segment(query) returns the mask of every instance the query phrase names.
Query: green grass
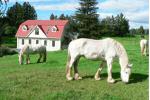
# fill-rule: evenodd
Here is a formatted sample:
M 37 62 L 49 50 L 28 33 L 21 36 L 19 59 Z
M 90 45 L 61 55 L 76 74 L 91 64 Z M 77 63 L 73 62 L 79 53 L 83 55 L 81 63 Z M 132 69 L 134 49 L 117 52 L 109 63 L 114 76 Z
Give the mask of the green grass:
M 133 63 L 132 74 L 130 79 L 130 83 L 128 84 L 123 83 L 120 78 L 120 66 L 116 60 L 113 64 L 113 77 L 118 81 L 114 84 L 107 84 L 107 77 L 106 66 L 101 75 L 103 79 L 99 81 L 95 81 L 93 77 L 97 69 L 100 62 L 98 61 L 93 61 L 87 60 L 83 58 L 80 59 L 79 67 L 79 72 L 83 79 L 76 81 L 67 81 L 65 77 L 65 69 L 67 54 L 66 50 L 62 51 L 52 52 L 48 52 L 48 59 L 46 63 L 36 63 L 37 58 L 36 54 L 31 56 L 31 64 L 27 65 L 19 65 L 17 55 L 7 56 L 0 58 L 0 100 L 148 100 L 148 91 L 149 93 L 148 86 L 148 56 L 146 57 L 140 55 L 139 41 L 140 39 L 139 37 L 129 38 L 114 38 L 121 42 L 125 47 L 127 51 L 129 58 L 130 62 Z

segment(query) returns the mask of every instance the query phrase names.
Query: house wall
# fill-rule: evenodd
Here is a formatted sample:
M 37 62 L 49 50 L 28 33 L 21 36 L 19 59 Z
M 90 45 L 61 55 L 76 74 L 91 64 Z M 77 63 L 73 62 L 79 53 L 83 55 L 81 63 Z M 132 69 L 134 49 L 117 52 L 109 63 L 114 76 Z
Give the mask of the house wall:
M 34 47 L 38 45 L 44 45 L 44 41 L 46 40 L 47 41 L 47 45 L 45 45 L 48 52 L 49 51 L 56 51 L 61 49 L 61 40 L 59 39 L 48 39 L 36 38 L 22 38 L 18 37 L 17 40 L 17 49 L 20 49 L 26 44 L 29 44 L 29 39 L 31 40 L 31 44 L 29 45 L 32 45 Z M 52 44 L 52 41 L 55 41 L 55 45 L 53 48 Z M 24 39 L 24 45 L 22 43 L 22 39 Z M 36 40 L 40 41 L 38 42 L 40 43 L 36 44 Z

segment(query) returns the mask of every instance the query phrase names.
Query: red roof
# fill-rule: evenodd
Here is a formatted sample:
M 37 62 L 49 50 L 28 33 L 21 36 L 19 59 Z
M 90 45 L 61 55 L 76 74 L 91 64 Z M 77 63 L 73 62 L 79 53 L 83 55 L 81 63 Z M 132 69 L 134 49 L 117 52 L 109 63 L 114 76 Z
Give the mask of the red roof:
M 66 24 L 67 24 L 68 20 L 28 20 L 24 22 L 20 25 L 18 30 L 16 34 L 16 37 L 28 37 L 28 36 L 33 29 L 34 31 L 34 29 L 37 25 L 43 32 L 47 37 L 48 38 L 55 38 L 59 39 L 61 38 Z M 52 26 L 56 26 L 58 29 L 56 32 L 48 31 L 49 26 L 50 27 L 54 27 Z M 21 28 L 25 25 L 27 28 L 27 30 L 25 31 Z

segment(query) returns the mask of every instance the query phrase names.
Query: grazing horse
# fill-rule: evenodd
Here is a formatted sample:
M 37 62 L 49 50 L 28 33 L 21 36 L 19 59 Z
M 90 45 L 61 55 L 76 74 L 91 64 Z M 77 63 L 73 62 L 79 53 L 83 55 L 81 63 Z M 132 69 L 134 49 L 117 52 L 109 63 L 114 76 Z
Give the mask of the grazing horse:
M 39 54 L 39 57 L 37 62 L 38 64 L 43 56 L 43 62 L 46 62 L 46 58 L 47 54 L 46 51 L 46 47 L 44 46 L 38 45 L 40 46 L 33 47 L 30 45 L 24 45 L 21 49 L 18 56 L 19 58 L 19 64 L 23 64 L 24 56 L 25 54 L 26 56 L 26 64 L 29 64 L 30 63 L 30 59 L 29 54 Z
M 79 76 L 77 67 L 79 60 L 80 57 L 82 56 L 88 59 L 95 60 L 102 60 L 102 62 L 95 75 L 95 80 L 100 80 L 100 72 L 101 72 L 103 67 L 106 61 L 107 64 L 108 74 L 108 76 L 107 81 L 110 83 L 114 83 L 115 81 L 112 77 L 112 65 L 113 59 L 117 57 L 119 58 L 119 62 L 121 67 L 121 77 L 122 81 L 126 83 L 129 82 L 129 78 L 131 73 L 131 68 L 132 64 L 129 64 L 128 57 L 128 56 L 125 49 L 124 48 L 121 44 L 122 43 L 117 42 L 117 41 L 110 38 L 108 38 L 100 40 L 96 40 L 90 39 L 82 38 L 80 39 L 79 39 L 71 41 L 68 47 L 68 58 L 66 68 L 66 76 L 67 80 L 71 80 L 73 79 L 71 76 L 71 67 L 74 66 L 74 79 L 76 80 L 81 79 L 83 78 Z
M 144 39 L 143 38 L 140 42 L 141 54 L 141 55 L 145 55 L 146 56 L 148 52 L 148 40 Z

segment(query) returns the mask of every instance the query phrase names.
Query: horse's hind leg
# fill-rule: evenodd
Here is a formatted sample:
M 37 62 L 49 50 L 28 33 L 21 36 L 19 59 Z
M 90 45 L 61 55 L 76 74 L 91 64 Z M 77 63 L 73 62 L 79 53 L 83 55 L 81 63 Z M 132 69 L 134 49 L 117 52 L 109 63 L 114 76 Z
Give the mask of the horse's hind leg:
M 79 57 L 74 63 L 74 76 L 75 80 L 76 80 L 82 79 L 83 78 L 79 76 L 78 70 L 77 66 L 78 68 Z
M 141 46 L 141 55 L 144 55 L 144 52 L 145 46 Z
M 47 56 L 46 47 L 43 54 L 43 62 L 46 62 Z
M 43 62 L 46 62 L 47 55 L 46 52 L 43 54 Z
M 146 57 L 147 55 L 147 45 L 145 45 L 144 54 Z
M 100 80 L 101 78 L 100 77 L 100 73 L 102 70 L 104 66 L 105 62 L 106 61 L 102 61 L 102 62 L 99 67 L 95 75 L 95 80 Z
M 41 57 L 42 59 L 42 54 L 39 54 L 39 57 L 37 63 L 40 63 Z
M 68 54 L 68 59 L 66 69 L 66 77 L 68 80 L 72 80 L 73 78 L 71 76 L 71 68 L 76 60 L 76 57 L 74 56 L 70 56 L 70 54 Z
M 68 80 L 72 80 L 73 78 L 71 76 L 71 67 L 72 67 L 75 60 L 76 59 L 71 58 L 70 62 L 68 64 L 67 69 L 67 73 L 66 77 Z
M 26 56 L 26 64 L 29 64 L 30 62 L 30 58 L 28 54 Z

